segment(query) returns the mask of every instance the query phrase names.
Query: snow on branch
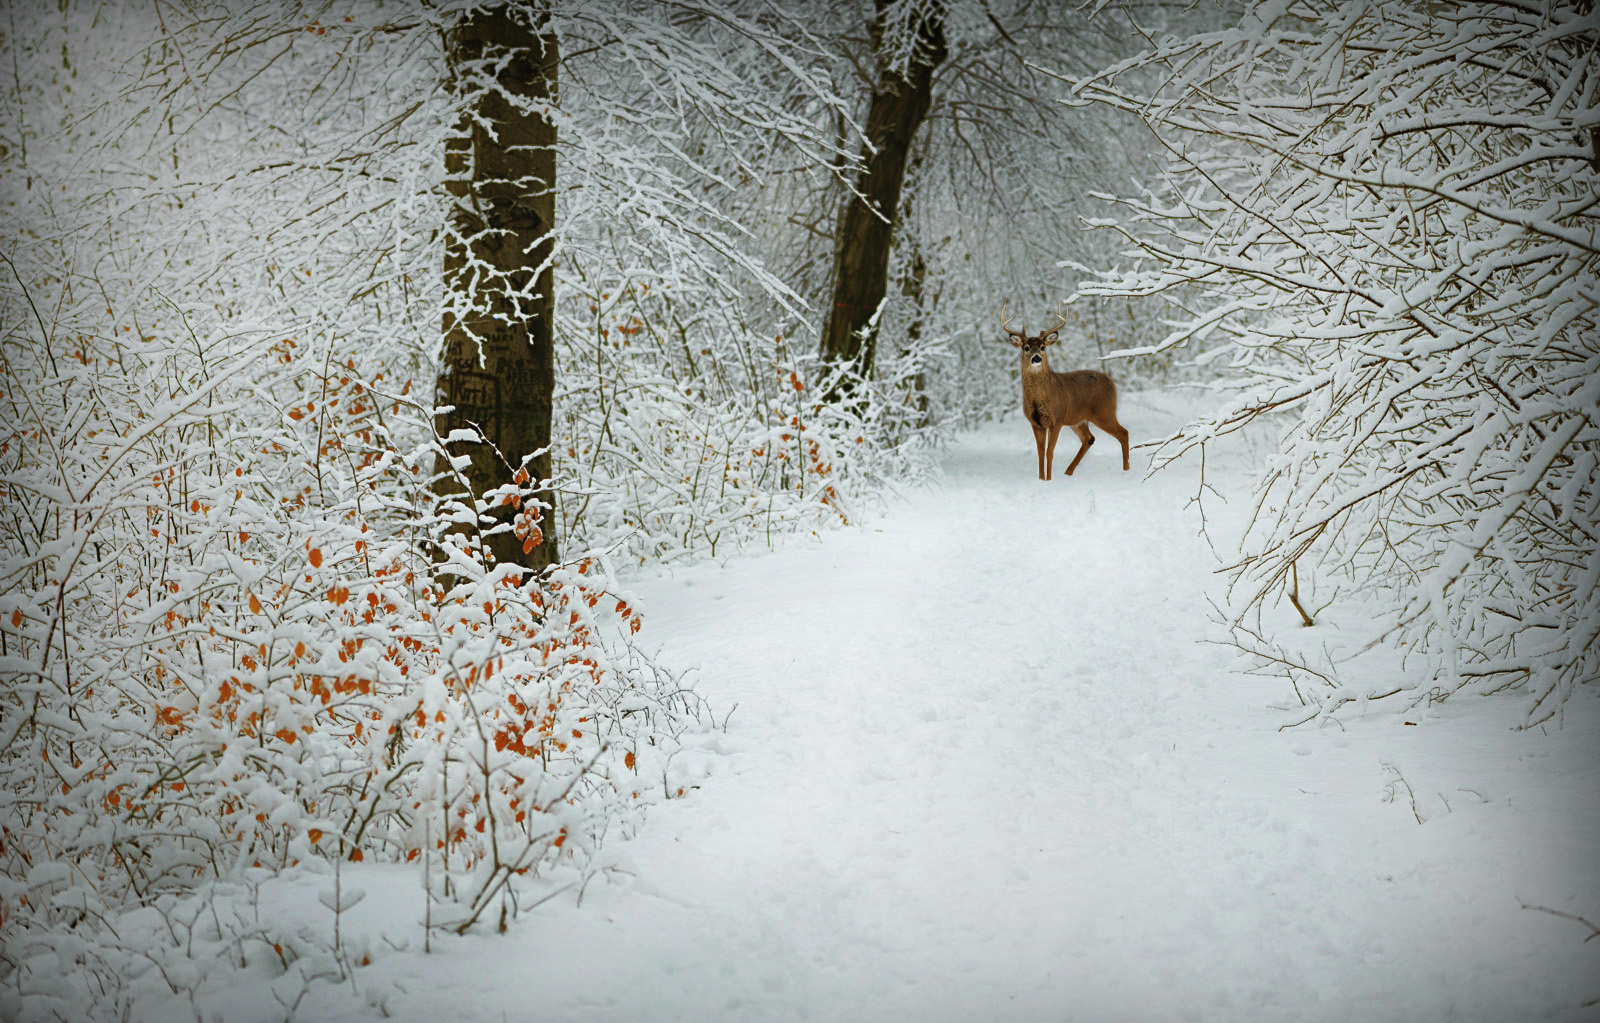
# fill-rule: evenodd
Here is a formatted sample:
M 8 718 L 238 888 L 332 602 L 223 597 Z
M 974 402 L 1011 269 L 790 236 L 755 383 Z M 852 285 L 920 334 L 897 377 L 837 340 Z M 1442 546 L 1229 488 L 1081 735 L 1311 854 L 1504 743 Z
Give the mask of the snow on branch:
M 1120 200 L 1125 216 L 1102 225 L 1123 237 L 1131 269 L 1100 272 L 1080 295 L 1166 295 L 1181 315 L 1157 352 L 1208 342 L 1230 403 L 1166 440 L 1157 462 L 1180 456 L 1259 420 L 1279 431 L 1279 451 L 1257 473 L 1254 512 L 1230 572 L 1229 624 L 1267 661 L 1287 663 L 1281 649 L 1242 624 L 1281 594 L 1293 569 L 1315 568 L 1383 607 L 1378 632 L 1415 666 L 1404 689 L 1417 699 L 1512 688 L 1529 694 L 1528 724 L 1554 717 L 1575 686 L 1600 678 L 1600 470 L 1600 149 L 1600 25 L 1589 5 L 1548 0 L 1530 7 L 1471 2 L 1364 5 L 1301 0 L 1256 5 L 1236 28 L 1164 42 L 1139 57 L 1073 83 L 1077 100 L 1137 112 L 1168 152 L 1170 169 L 1158 193 Z M 1312 705 L 1360 702 L 1331 664 L 1314 674 L 1296 669 L 1296 693 Z

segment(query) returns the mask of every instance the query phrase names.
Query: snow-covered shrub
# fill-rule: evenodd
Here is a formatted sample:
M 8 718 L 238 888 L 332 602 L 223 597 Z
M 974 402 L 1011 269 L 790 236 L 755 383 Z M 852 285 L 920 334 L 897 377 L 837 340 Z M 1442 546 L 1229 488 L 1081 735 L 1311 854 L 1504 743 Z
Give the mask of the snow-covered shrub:
M 897 358 L 880 359 L 873 381 L 857 381 L 856 402 L 824 403 L 832 371 L 808 353 L 797 353 L 781 334 L 762 342 L 747 335 L 714 296 L 701 295 L 687 324 L 678 287 L 638 280 L 577 295 L 562 322 L 562 362 L 569 370 L 558 380 L 556 470 L 569 488 L 558 498 L 558 520 L 570 542 L 616 554 L 625 563 L 667 563 L 728 552 L 795 532 L 850 522 L 887 480 L 904 479 L 929 470 L 932 447 L 910 381 L 926 354 L 920 345 Z
M 443 534 L 450 584 L 440 585 L 431 542 L 461 510 L 432 511 L 427 484 L 437 445 L 397 446 L 396 434 L 426 435 L 427 412 L 345 359 L 298 355 L 290 340 L 145 336 L 113 344 L 82 331 L 95 311 L 72 308 L 53 338 L 22 330 L 4 339 L 5 396 L 0 403 L 0 475 L 8 498 L 0 530 L 0 721 L 0 852 L 6 981 L 37 1011 L 71 1014 L 88 989 L 60 992 L 56 957 L 34 958 L 70 928 L 81 945 L 115 947 L 116 918 L 129 908 L 318 857 L 407 862 L 427 855 L 444 899 L 435 922 L 466 927 L 499 899 L 514 899 L 513 878 L 571 860 L 581 868 L 603 833 L 660 790 L 676 734 L 698 723 L 699 703 L 631 646 L 640 621 L 595 562 L 578 563 L 526 587 L 484 567 L 466 538 Z M 485 498 L 523 504 L 528 489 Z
M 1530 695 L 1528 721 L 1549 719 L 1578 684 L 1600 678 L 1600 418 L 1600 128 L 1600 67 L 1594 59 L 1600 16 L 1589 2 L 1352 4 L 1322 0 L 1256 3 L 1237 28 L 1175 40 L 1075 85 L 1081 98 L 1137 112 L 1170 150 L 1173 167 L 1161 190 L 1123 201 L 1128 216 L 1101 224 L 1125 237 L 1134 268 L 1083 288 L 1084 295 L 1167 295 L 1179 325 L 1145 352 L 1191 346 L 1226 373 L 1225 403 L 1168 440 L 1157 462 L 1200 448 L 1257 420 L 1278 425 L 1280 450 L 1258 474 L 1255 512 L 1230 572 L 1234 605 L 1228 620 L 1240 642 L 1286 670 L 1311 717 L 1390 691 L 1284 645 L 1247 622 L 1299 575 L 1312 573 L 1375 602 L 1378 640 L 1402 649 L 1413 666 L 1399 690 L 1418 700 L 1515 688 Z M 1129 75 L 1156 71 L 1162 82 L 1149 92 L 1130 85 Z

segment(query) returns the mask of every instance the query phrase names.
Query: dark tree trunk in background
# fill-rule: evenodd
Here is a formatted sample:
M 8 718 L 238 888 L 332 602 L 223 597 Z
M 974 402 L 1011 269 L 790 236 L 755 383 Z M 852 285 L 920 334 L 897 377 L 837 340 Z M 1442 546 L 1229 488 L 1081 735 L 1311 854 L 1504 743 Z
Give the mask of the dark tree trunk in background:
M 914 310 L 912 319 L 907 328 L 906 346 L 909 351 L 921 339 L 928 311 L 925 307 L 925 288 L 927 265 L 918 243 L 913 237 L 910 242 L 910 263 L 902 283 L 902 294 L 912 302 Z M 929 408 L 926 390 L 926 373 L 919 369 L 911 382 L 916 395 L 916 403 L 920 414 L 918 426 L 929 425 Z
M 831 301 L 821 338 L 821 353 L 828 362 L 854 364 L 864 375 L 871 373 L 876 339 L 865 329 L 886 295 L 890 248 L 911 141 L 930 108 L 933 71 L 947 57 L 942 5 L 932 5 L 917 27 L 917 51 L 903 75 L 890 69 L 882 54 L 885 17 L 890 0 L 874 0 L 877 14 L 872 27 L 873 46 L 879 54 L 878 81 L 873 90 L 866 125 L 867 146 L 863 152 L 863 169 L 856 182 L 857 195 L 846 196 L 836 232 Z
M 475 495 L 511 482 L 526 456 L 550 445 L 554 383 L 552 266 L 556 132 L 553 122 L 538 113 L 520 110 L 481 78 L 489 73 L 504 94 L 541 105 L 555 96 L 558 54 L 555 35 L 540 32 L 546 16 L 502 5 L 465 16 L 447 38 L 451 82 L 473 117 L 463 115 L 445 153 L 447 186 L 455 201 L 446 235 L 444 279 L 457 307 L 445 313 L 443 363 L 437 383 L 436 404 L 455 407 L 435 418 L 441 437 L 460 429 L 479 430 L 487 442 L 453 441 L 446 446 L 452 456 L 470 455 L 471 463 L 462 473 Z M 484 547 L 497 564 L 514 563 L 537 572 L 558 559 L 553 511 L 546 506 L 540 520 L 541 540 L 524 552 L 525 539 L 507 531 L 485 538 Z M 550 479 L 551 459 L 547 449 L 526 463 L 534 484 Z M 446 474 L 436 488 L 440 496 L 461 496 L 461 483 Z M 498 505 L 490 511 L 501 522 L 511 522 L 517 510 Z M 553 494 L 542 490 L 540 500 L 552 506 Z
M 900 292 L 912 303 L 912 316 L 906 331 L 906 351 L 913 349 L 922 337 L 926 320 L 938 302 L 937 293 L 929 304 L 926 299 L 927 264 L 920 241 L 913 226 L 912 206 L 916 198 L 914 192 L 926 154 L 926 145 L 912 158 L 907 175 L 914 191 L 906 197 L 902 206 L 901 230 L 897 240 L 909 250 L 903 264 Z M 919 415 L 918 426 L 928 426 L 930 421 L 925 371 L 918 370 L 912 381 Z

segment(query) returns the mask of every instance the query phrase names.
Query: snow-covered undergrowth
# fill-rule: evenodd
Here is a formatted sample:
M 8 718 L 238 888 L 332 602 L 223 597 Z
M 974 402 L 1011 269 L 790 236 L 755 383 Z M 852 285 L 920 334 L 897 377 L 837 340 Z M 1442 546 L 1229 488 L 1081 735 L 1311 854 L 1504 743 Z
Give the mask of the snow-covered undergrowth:
M 699 701 L 633 647 L 640 620 L 596 561 L 581 561 L 526 587 L 482 566 L 468 540 L 445 534 L 449 575 L 441 583 L 429 543 L 455 511 L 432 512 L 425 484 L 437 447 L 397 448 L 391 429 L 418 411 L 348 360 L 300 360 L 288 343 L 170 341 L 163 335 L 115 343 L 80 335 L 69 352 L 37 335 L 6 341 L 0 427 L 7 514 L 0 526 L 2 732 L 0 740 L 6 986 L 19 995 L 22 1019 L 113 1015 L 155 986 L 178 990 L 207 972 L 189 961 L 195 910 L 218 899 L 213 882 L 236 886 L 320 860 L 407 862 L 431 877 L 435 924 L 459 929 L 518 907 L 518 878 L 568 868 L 582 874 L 605 832 L 630 829 L 642 805 L 662 794 L 678 735 L 703 723 Z M 243 966 L 302 972 L 280 938 L 207 911 L 214 954 Z M 523 503 L 531 494 L 513 489 L 486 498 Z
M 504 921 L 551 884 L 597 871 L 602 838 L 635 830 L 645 805 L 691 785 L 698 775 L 676 757 L 710 721 L 698 698 L 634 646 L 640 621 L 598 559 L 584 559 L 529 587 L 484 569 L 466 540 L 443 531 L 462 511 L 434 508 L 427 480 L 439 451 L 426 426 L 426 411 L 389 380 L 372 350 L 304 354 L 292 338 L 170 338 L 163 323 L 136 337 L 77 334 L 70 351 L 32 333 L 5 343 L 0 465 L 8 499 L 0 531 L 0 694 L 4 963 L 8 1013 L 24 1019 L 115 1017 L 175 998 L 211 1005 L 243 970 L 282 997 L 285 1011 L 313 982 L 347 976 L 375 950 L 331 942 L 321 929 L 263 919 L 253 907 L 264 884 L 316 884 L 335 916 L 350 906 L 328 879 L 329 863 L 398 864 L 427 881 L 432 926 L 454 930 Z M 685 496 L 679 513 L 707 515 L 693 535 L 658 540 L 656 556 L 712 553 L 721 537 L 745 542 L 851 514 L 834 462 L 866 477 L 892 420 L 865 399 L 850 413 L 820 414 L 794 369 L 767 408 L 706 417 L 726 443 L 701 455 L 723 490 Z M 611 412 L 610 430 L 636 429 L 668 387 L 630 389 L 637 406 Z M 683 465 L 639 433 L 669 496 Z M 621 493 L 649 495 L 651 477 L 642 472 L 605 482 Z M 484 496 L 532 507 L 528 486 Z M 657 535 L 661 524 L 644 519 L 624 541 Z M 711 463 L 734 451 L 748 477 Z M 444 582 L 435 561 L 441 541 L 449 548 Z
M 938 432 L 925 424 L 910 382 L 920 364 L 918 349 L 879 364 L 872 380 L 795 352 L 781 337 L 763 346 L 748 338 L 682 337 L 676 353 L 661 336 L 636 346 L 639 335 L 673 325 L 672 316 L 622 315 L 598 317 L 589 352 L 573 352 L 558 386 L 556 471 L 565 488 L 556 506 L 566 535 L 587 548 L 604 550 L 624 564 L 672 564 L 773 543 L 775 538 L 849 523 L 860 518 L 888 481 L 907 481 L 929 473 Z M 825 402 L 823 395 L 848 386 L 855 401 Z

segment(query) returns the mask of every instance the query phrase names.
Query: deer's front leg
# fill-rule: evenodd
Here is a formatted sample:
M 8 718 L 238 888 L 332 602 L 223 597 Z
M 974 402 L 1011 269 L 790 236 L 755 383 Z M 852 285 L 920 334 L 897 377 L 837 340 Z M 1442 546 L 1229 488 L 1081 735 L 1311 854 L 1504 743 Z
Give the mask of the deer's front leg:
M 1048 479 L 1046 467 L 1046 431 L 1039 425 L 1030 421 L 1036 443 L 1036 448 L 1038 463 L 1038 478 L 1043 481 Z
M 1057 440 L 1062 428 L 1059 424 L 1054 424 L 1049 428 L 1045 456 L 1045 473 L 1044 477 L 1047 481 L 1052 478 L 1053 470 L 1053 458 Z

